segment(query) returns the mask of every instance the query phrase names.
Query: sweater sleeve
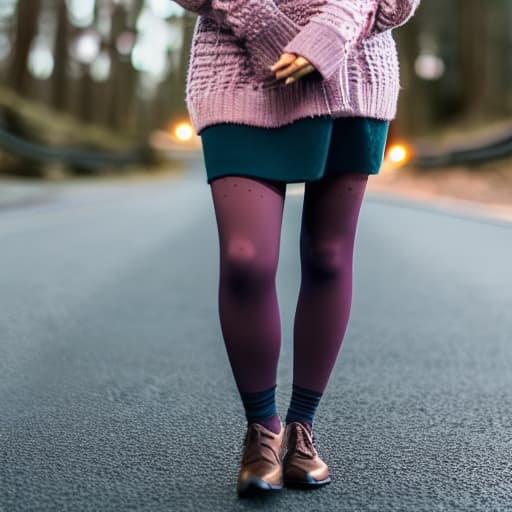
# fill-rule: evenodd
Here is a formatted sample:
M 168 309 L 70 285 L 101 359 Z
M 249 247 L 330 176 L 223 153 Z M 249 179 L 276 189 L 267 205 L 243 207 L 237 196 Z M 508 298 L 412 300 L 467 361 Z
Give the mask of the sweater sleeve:
M 301 27 L 282 12 L 272 0 L 174 0 L 186 9 L 206 17 L 210 18 L 218 24 L 232 31 L 237 38 L 245 42 L 250 51 L 251 55 L 262 69 L 256 71 L 268 74 L 273 72 L 268 70 L 272 64 L 278 60 L 282 53 L 283 47 L 300 32 Z
M 327 0 L 326 4 L 320 8 L 320 12 L 311 17 L 296 36 L 287 43 L 282 52 L 295 53 L 304 56 L 319 72 L 326 81 L 331 77 L 347 57 L 348 52 L 370 33 L 374 25 L 379 0 Z
M 419 5 L 421 0 L 379 0 L 378 8 L 374 26 L 372 32 L 381 32 L 399 27 L 407 22 L 414 14 Z

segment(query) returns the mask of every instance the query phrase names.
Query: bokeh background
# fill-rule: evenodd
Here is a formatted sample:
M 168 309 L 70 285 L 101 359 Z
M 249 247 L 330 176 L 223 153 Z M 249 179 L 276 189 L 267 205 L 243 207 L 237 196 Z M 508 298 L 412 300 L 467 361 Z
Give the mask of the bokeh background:
M 185 82 L 191 39 L 196 17 L 170 0 L 1 0 L 0 8 L 0 167 L 3 174 L 52 178 L 80 174 L 104 172 L 113 168 L 124 171 L 135 164 L 152 170 L 164 161 L 178 160 L 200 149 L 200 140 L 191 129 L 185 104 Z M 512 96 L 512 30 L 512 3 L 508 0 L 425 0 L 412 21 L 394 32 L 399 45 L 402 74 L 402 88 L 397 119 L 392 124 L 388 149 L 397 143 L 398 149 L 388 153 L 401 172 L 393 174 L 393 186 L 399 187 L 397 180 L 415 179 L 414 186 L 437 169 L 443 170 L 443 177 L 477 165 L 487 181 L 495 178 L 496 160 L 500 161 L 499 174 L 505 182 L 499 181 L 499 189 L 510 190 L 512 181 L 507 174 L 510 167 Z M 453 188 L 471 193 L 471 182 L 478 174 L 471 172 Z M 430 183 L 440 184 L 442 180 L 437 176 Z M 499 144 L 499 151 L 485 151 Z
M 445 130 L 477 128 L 484 124 L 506 119 L 512 114 L 512 61 L 509 57 L 512 49 L 512 33 L 509 28 L 512 17 L 512 2 L 504 0 L 425 0 L 410 23 L 396 31 L 400 52 L 404 90 L 401 97 L 399 123 L 403 130 L 413 135 L 430 133 L 435 130 Z

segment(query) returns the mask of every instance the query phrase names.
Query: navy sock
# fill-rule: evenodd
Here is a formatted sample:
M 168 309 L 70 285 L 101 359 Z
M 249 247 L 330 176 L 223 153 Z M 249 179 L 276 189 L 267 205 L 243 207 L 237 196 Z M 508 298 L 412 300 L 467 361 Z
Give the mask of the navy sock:
M 286 424 L 297 421 L 307 425 L 311 431 L 312 426 L 317 407 L 323 394 L 323 393 L 307 389 L 294 385 L 293 386 L 292 395 L 286 418 Z
M 276 384 L 274 386 L 266 390 L 258 392 L 240 392 L 241 398 L 243 403 L 248 424 L 256 422 L 275 433 L 279 433 L 281 426 L 280 419 L 277 413 L 275 396 Z

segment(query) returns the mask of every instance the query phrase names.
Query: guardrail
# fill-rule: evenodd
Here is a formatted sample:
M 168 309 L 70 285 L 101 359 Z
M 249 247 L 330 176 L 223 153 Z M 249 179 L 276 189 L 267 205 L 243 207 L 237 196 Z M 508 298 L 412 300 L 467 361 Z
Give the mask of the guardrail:
M 50 147 L 27 140 L 13 134 L 0 127 L 0 147 L 9 153 L 26 160 L 44 163 L 49 162 L 60 162 L 75 168 L 93 171 L 106 167 L 119 167 L 147 163 L 152 160 L 153 152 L 149 145 L 137 147 L 129 150 L 116 152 L 100 150 L 87 150 L 79 148 Z
M 411 163 L 421 168 L 428 168 L 464 164 L 475 164 L 497 159 L 505 158 L 512 155 L 512 128 L 511 130 L 500 135 L 477 144 L 461 146 L 453 146 L 437 152 L 430 147 L 419 144 L 415 146 Z

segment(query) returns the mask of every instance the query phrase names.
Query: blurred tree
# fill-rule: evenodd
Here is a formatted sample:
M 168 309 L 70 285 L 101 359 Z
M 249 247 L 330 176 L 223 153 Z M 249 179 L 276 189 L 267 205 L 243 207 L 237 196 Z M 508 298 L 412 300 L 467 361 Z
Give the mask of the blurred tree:
M 397 123 L 400 132 L 412 134 L 428 133 L 448 126 L 453 123 L 459 128 L 463 125 L 474 126 L 510 117 L 512 113 L 512 96 L 510 84 L 512 80 L 512 63 L 510 56 L 512 45 L 512 36 L 509 27 L 512 16 L 512 2 L 508 0 L 455 0 L 449 3 L 442 0 L 430 0 L 422 3 L 412 21 L 396 32 L 400 50 L 403 89 L 401 93 Z M 432 66 L 439 61 L 444 67 L 439 76 L 423 77 L 421 65 L 428 61 Z M 434 57 L 430 60 L 420 60 L 422 56 Z
M 186 118 L 185 83 L 196 16 L 177 8 L 166 10 L 164 3 L 141 0 L 97 0 L 93 3 L 61 0 L 18 0 L 10 28 L 2 28 L 11 40 L 12 48 L 8 61 L 0 69 L 2 84 L 25 97 L 46 103 L 83 121 L 102 126 L 128 137 L 145 137 L 153 128 L 166 126 L 170 120 Z M 512 115 L 512 58 L 512 32 L 509 27 L 512 16 L 512 0 L 424 0 L 412 21 L 396 31 L 402 68 L 400 104 L 396 124 L 398 133 L 419 134 L 431 132 L 453 124 L 471 123 L 476 125 Z M 88 32 L 99 38 L 99 48 L 89 41 L 82 48 L 91 58 L 79 59 L 75 51 L 77 41 Z M 44 25 L 45 55 L 33 57 L 34 39 Z M 15 116 L 10 112 L 6 115 L 11 130 L 21 130 Z M 44 73 L 34 73 L 34 59 L 48 59 L 36 63 Z M 166 15 L 169 29 L 167 34 L 162 20 Z M 47 53 L 48 44 L 54 53 L 50 58 Z M 154 53 L 150 36 L 154 34 Z M 92 16 L 87 7 L 94 8 Z
M 7 65 L 0 69 L 0 86 L 7 86 L 24 97 L 36 100 L 68 113 L 85 122 L 99 124 L 126 135 L 144 137 L 154 128 L 166 125 L 175 112 L 187 113 L 184 101 L 184 87 L 192 30 L 181 30 L 182 16 L 188 14 L 189 26 L 195 22 L 194 16 L 179 9 L 169 10 L 173 17 L 168 19 L 178 30 L 169 30 L 169 36 L 183 33 L 182 43 L 173 41 L 173 49 L 168 51 L 169 72 L 163 76 L 154 76 L 151 66 L 145 64 L 148 39 L 153 24 L 159 22 L 166 10 L 161 5 L 153 4 L 147 0 L 97 0 L 93 3 L 94 11 L 91 16 L 87 7 L 65 0 L 17 0 L 13 19 L 4 23 L 2 30 L 9 37 L 12 48 Z M 139 49 L 139 66 L 135 67 L 130 41 L 137 45 L 143 38 L 147 46 Z M 20 132 L 21 128 L 13 111 L 6 115 L 11 130 Z M 91 56 L 95 50 L 87 34 L 100 37 L 99 55 Z M 155 82 L 155 93 L 149 93 L 138 85 Z M 160 38 L 154 54 L 158 57 L 165 51 L 161 45 L 166 43 Z M 40 44 L 34 45 L 35 38 L 41 36 L 44 49 Z M 163 27 L 158 26 L 160 37 Z
M 482 62 L 476 64 L 481 82 L 481 103 L 480 107 L 481 115 L 486 118 L 497 118 L 510 115 L 512 111 L 512 106 L 510 99 L 511 81 L 512 77 L 511 68 L 511 56 L 512 40 L 510 26 L 512 19 L 512 2 L 508 0 L 497 0 L 489 1 L 479 0 L 479 11 L 474 14 L 483 18 L 485 24 L 482 28 L 481 43 L 483 49 L 481 53 Z
M 457 36 L 458 68 L 459 80 L 463 85 L 460 89 L 465 115 L 469 117 L 480 116 L 484 107 L 483 94 L 486 82 L 490 79 L 485 74 L 487 64 L 484 59 L 488 53 L 489 42 L 487 40 L 488 34 L 487 13 L 489 7 L 495 9 L 495 5 L 484 5 L 496 3 L 495 1 L 481 0 L 456 0 L 458 15 L 455 19 L 455 27 Z
M 28 58 L 32 43 L 37 31 L 38 21 L 41 4 L 41 0 L 18 0 L 15 25 L 15 33 L 12 51 L 7 75 L 7 83 L 15 90 L 20 93 L 26 93 L 28 89 L 29 79 L 28 70 Z
M 54 49 L 54 71 L 52 77 L 52 92 L 51 105 L 60 110 L 65 110 L 67 106 L 68 92 L 67 86 L 68 74 L 68 50 L 70 42 L 67 2 L 59 0 L 54 1 L 54 8 L 56 12 L 56 31 Z
M 133 33 L 135 38 L 136 30 L 135 24 L 144 4 L 144 0 L 134 0 L 128 12 L 123 4 L 114 5 L 112 15 L 110 40 L 108 45 L 112 64 L 110 87 L 110 103 L 108 113 L 108 125 L 118 130 L 139 132 L 137 124 L 133 118 L 134 114 L 135 90 L 138 78 L 138 73 L 134 68 L 131 62 L 130 55 L 120 55 L 116 47 L 118 39 L 123 33 Z

